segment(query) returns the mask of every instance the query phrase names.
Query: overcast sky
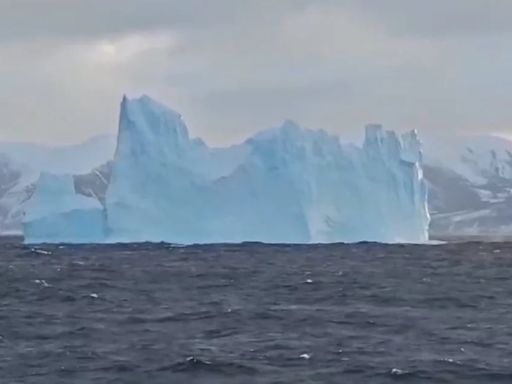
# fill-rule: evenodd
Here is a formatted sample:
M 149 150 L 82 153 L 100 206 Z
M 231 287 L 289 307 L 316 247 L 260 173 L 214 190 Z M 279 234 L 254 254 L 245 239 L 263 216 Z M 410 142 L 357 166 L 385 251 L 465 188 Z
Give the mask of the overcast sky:
M 78 142 L 94 135 L 116 132 L 119 103 L 122 95 L 136 96 L 145 92 L 183 114 L 192 134 L 216 145 L 236 142 L 256 131 L 278 125 L 283 119 L 290 118 L 309 128 L 323 128 L 344 136 L 353 136 L 366 122 L 381 122 L 387 127 L 401 130 L 416 128 L 424 133 L 465 132 L 512 133 L 512 0 L 118 0 L 0 0 L 0 139 L 60 143 Z

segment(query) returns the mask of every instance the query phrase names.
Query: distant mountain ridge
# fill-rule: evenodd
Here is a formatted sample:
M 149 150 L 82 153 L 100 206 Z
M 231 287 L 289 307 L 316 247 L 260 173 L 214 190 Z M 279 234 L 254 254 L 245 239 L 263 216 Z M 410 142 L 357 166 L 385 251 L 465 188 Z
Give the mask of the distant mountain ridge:
M 430 232 L 432 237 L 455 236 L 478 236 L 498 238 L 512 233 L 512 142 L 502 137 L 479 135 L 428 143 L 425 147 L 426 158 L 425 175 L 429 183 L 429 205 L 432 218 Z
M 60 146 L 51 146 L 38 144 L 19 142 L 0 142 L 0 153 L 8 157 L 13 164 L 37 172 L 43 171 L 55 173 L 85 173 L 90 172 L 93 168 L 102 164 L 112 159 L 114 152 L 117 138 L 113 135 L 99 135 L 91 138 L 79 144 L 66 145 Z
M 21 234 L 21 223 L 23 212 L 23 206 L 30 198 L 34 190 L 34 186 L 41 172 L 49 172 L 59 174 L 96 174 L 96 168 L 106 164 L 113 158 L 116 140 L 115 136 L 102 135 L 92 138 L 80 144 L 54 147 L 29 143 L 14 143 L 0 142 L 0 234 Z M 85 181 L 92 183 L 94 176 L 88 177 L 77 177 L 77 186 L 86 192 L 87 188 Z

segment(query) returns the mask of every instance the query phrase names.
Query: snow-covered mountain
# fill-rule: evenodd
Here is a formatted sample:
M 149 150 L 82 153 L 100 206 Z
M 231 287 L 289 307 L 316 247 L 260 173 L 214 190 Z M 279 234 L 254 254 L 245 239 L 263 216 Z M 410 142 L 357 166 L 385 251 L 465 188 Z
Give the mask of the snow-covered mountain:
M 479 236 L 496 238 L 509 236 L 512 231 L 512 142 L 504 138 L 493 136 L 467 136 L 469 137 L 445 138 L 425 142 L 426 164 L 424 169 L 429 185 L 429 205 L 432 218 L 430 232 L 433 237 Z
M 41 172 L 45 172 L 57 174 L 86 175 L 98 166 L 105 164 L 112 159 L 116 143 L 115 136 L 97 136 L 81 144 L 57 147 L 53 147 L 28 143 L 16 143 L 0 142 L 0 234 L 21 234 L 21 222 L 25 204 L 33 194 L 35 186 Z M 84 188 L 88 188 L 87 179 L 83 176 L 77 178 L 79 186 L 83 184 Z
M 240 145 L 222 149 L 211 149 L 200 140 L 191 138 L 180 115 L 146 96 L 136 99 L 122 99 L 117 149 L 109 171 L 95 172 L 85 177 L 43 175 L 37 184 L 34 195 L 27 204 L 24 225 L 25 238 L 29 242 L 165 241 L 177 243 L 258 241 L 273 242 L 396 241 L 419 242 L 426 241 L 429 218 L 426 202 L 426 188 L 421 169 L 422 158 L 419 141 L 415 132 L 400 136 L 377 125 L 367 126 L 364 146 L 342 145 L 337 137 L 322 131 L 307 130 L 290 121 L 276 128 L 259 133 Z M 88 180 L 88 188 L 77 188 L 77 180 Z M 105 193 L 103 180 L 109 176 L 109 182 Z
M 16 234 L 20 233 L 22 216 L 22 204 L 30 198 L 34 188 L 33 184 L 26 182 L 27 178 L 23 177 L 26 170 L 22 167 L 16 164 L 4 154 L 0 154 L 0 234 Z

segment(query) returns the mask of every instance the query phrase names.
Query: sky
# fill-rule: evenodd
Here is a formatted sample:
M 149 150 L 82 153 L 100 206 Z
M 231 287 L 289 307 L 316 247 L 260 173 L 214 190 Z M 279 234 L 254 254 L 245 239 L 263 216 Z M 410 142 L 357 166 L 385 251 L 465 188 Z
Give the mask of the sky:
M 57 144 L 76 143 L 95 135 L 116 132 L 121 97 L 147 94 L 181 113 L 193 136 L 200 136 L 213 145 L 226 145 L 241 141 L 257 131 L 279 125 L 285 119 L 291 119 L 308 128 L 322 128 L 345 137 L 357 137 L 366 123 L 379 122 L 388 128 L 402 131 L 414 128 L 424 135 L 479 133 L 512 134 L 512 1 L 506 0 L 107 0 L 0 0 L 0 141 L 26 141 Z

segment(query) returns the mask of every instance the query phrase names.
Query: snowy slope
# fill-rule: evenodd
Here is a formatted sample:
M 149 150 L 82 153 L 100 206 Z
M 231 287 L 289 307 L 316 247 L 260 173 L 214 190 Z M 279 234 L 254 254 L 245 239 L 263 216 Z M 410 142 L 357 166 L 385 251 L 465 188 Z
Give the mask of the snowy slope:
M 512 178 L 512 142 L 504 138 L 490 135 L 472 135 L 470 136 L 446 137 L 431 138 L 428 140 L 424 140 L 424 145 L 426 157 L 425 160 L 428 165 L 450 169 L 465 178 L 474 185 L 485 184 L 491 179 L 496 177 L 509 179 Z
M 60 174 L 86 174 L 96 167 L 105 163 L 112 159 L 115 148 L 115 137 L 109 136 L 98 136 L 78 145 L 51 147 L 27 143 L 12 143 L 0 142 L 0 234 L 21 233 L 21 223 L 23 212 L 23 204 L 31 197 L 38 179 L 41 172 Z
M 33 187 L 24 176 L 28 172 L 23 167 L 15 163 L 5 155 L 0 154 L 0 234 L 18 234 L 21 232 L 22 204 L 28 200 L 31 196 L 33 191 Z
M 509 235 L 512 231 L 512 141 L 496 136 L 467 136 L 426 142 L 426 159 L 425 174 L 429 184 L 429 202 L 432 219 L 430 230 L 433 236 L 460 236 L 471 235 L 499 237 Z
M 420 242 L 426 240 L 429 218 L 426 202 L 426 190 L 421 167 L 422 158 L 419 141 L 414 131 L 401 137 L 374 125 L 367 127 L 365 143 L 362 147 L 341 144 L 338 138 L 323 131 L 305 130 L 289 120 L 279 127 L 258 134 L 240 145 L 224 149 L 211 149 L 200 140 L 191 138 L 180 115 L 146 96 L 131 100 L 124 98 L 121 105 L 119 132 L 115 156 L 111 166 L 110 179 L 104 200 L 104 213 L 106 220 L 106 241 L 164 241 L 178 243 L 259 241 L 274 242 L 321 242 L 370 240 L 391 242 L 400 241 Z M 56 201 L 54 211 L 46 215 L 57 227 L 62 224 L 62 206 Z M 42 239 L 37 226 L 32 226 L 29 214 L 27 239 Z M 80 217 L 74 217 L 65 224 L 68 231 L 83 227 Z M 79 235 L 68 241 L 83 241 Z M 75 186 L 75 193 L 85 193 Z M 94 197 L 97 192 L 86 195 Z

